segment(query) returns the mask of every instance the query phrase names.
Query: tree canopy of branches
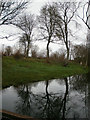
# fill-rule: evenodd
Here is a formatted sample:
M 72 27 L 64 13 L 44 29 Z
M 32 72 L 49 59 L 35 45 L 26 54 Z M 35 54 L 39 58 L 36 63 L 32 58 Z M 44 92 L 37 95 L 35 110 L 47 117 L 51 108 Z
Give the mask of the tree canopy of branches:
M 69 49 L 70 45 L 69 34 L 69 25 L 73 18 L 75 14 L 75 13 L 77 10 L 79 6 L 77 6 L 75 2 L 58 2 L 60 3 L 56 3 L 57 9 L 58 7 L 58 12 L 55 16 L 57 17 L 56 22 L 57 23 L 56 34 L 60 39 L 61 41 L 61 36 L 63 41 L 64 41 L 67 51 L 67 59 L 69 59 Z
M 18 13 L 22 12 L 20 11 L 24 9 L 28 2 L 27 2 L 23 0 L 17 1 L 19 0 L 9 0 L 11 1 L 7 0 L 0 0 L 0 25 L 2 25 L 13 24 L 12 20 L 18 15 L 20 14 Z
M 19 17 L 18 21 L 17 22 L 17 26 L 24 32 L 22 37 L 20 38 L 20 42 L 24 45 L 25 49 L 24 52 L 26 57 L 28 57 L 30 48 L 30 45 L 32 40 L 33 34 L 33 30 L 35 26 L 35 21 L 34 16 L 30 14 L 31 15 L 28 15 L 24 14 L 23 16 Z
M 56 14 L 54 12 L 56 11 L 55 8 L 56 10 L 55 6 L 46 4 L 47 5 L 43 6 L 43 8 L 41 10 L 41 15 L 38 17 L 40 25 L 41 35 L 42 36 L 41 40 L 46 40 L 47 42 L 47 58 L 49 58 L 49 46 L 52 41 L 53 43 L 53 39 L 55 38 L 53 38 L 55 34 L 55 22 L 54 18 L 55 20 L 54 16 L 55 18 L 54 14 Z
M 86 2 L 83 6 L 82 14 L 83 12 L 82 16 L 78 15 L 77 15 L 83 22 L 87 27 L 88 29 L 87 42 L 88 53 L 88 57 L 87 61 L 88 63 L 87 64 L 89 68 L 89 74 L 90 72 L 90 61 L 89 63 L 90 59 L 90 0 L 87 1 L 89 2 Z

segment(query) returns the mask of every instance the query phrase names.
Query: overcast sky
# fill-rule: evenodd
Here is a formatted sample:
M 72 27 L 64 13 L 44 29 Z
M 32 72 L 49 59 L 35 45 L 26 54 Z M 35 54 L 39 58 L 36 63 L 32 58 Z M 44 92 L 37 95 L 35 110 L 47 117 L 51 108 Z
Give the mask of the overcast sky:
M 0 46 L 1 48 L 2 44 L 9 46 L 12 46 L 16 44 L 16 43 L 19 39 L 19 37 L 17 37 L 20 36 L 21 30 L 20 30 L 15 27 L 11 25 L 8 26 L 4 26 L 0 27 Z M 81 25 L 77 30 L 73 28 L 76 26 L 72 25 L 74 26 L 71 26 L 74 34 L 75 31 L 77 33 L 75 34 L 79 37 L 77 38 L 71 38 L 72 43 L 77 44 L 81 44 L 81 43 L 85 44 L 86 40 L 87 28 L 81 20 L 80 21 Z M 29 13 L 29 12 L 33 14 L 38 15 L 40 14 L 40 10 L 43 5 L 48 2 L 50 3 L 52 2 L 59 1 L 61 0 L 32 0 L 32 1 L 28 6 L 27 13 Z M 62 44 L 60 45 L 54 44 L 50 44 L 50 49 L 52 49 L 52 51 L 56 51 L 61 48 L 62 48 Z M 37 42 L 35 43 L 37 46 L 38 44 L 41 50 L 46 48 L 46 42 Z M 13 34 L 17 34 L 19 35 L 17 36 L 14 36 L 9 38 L 9 40 L 5 39 L 1 39 L 2 36 L 7 35 L 12 33 Z M 73 1 L 75 0 L 70 0 Z M 81 0 L 76 0 L 79 1 Z M 66 3 L 66 0 L 65 1 Z

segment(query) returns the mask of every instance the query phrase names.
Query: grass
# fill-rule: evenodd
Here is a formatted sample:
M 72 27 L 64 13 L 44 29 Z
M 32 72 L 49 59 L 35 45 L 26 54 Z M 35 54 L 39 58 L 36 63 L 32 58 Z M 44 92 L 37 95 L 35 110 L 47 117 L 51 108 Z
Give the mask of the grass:
M 50 80 L 50 79 L 61 78 L 77 74 L 80 74 L 87 73 L 87 68 L 83 67 L 78 64 L 74 63 L 68 63 L 70 64 L 66 67 L 63 67 L 60 63 L 50 62 L 52 63 L 47 63 L 46 60 L 42 59 L 34 59 L 30 58 L 26 59 L 21 59 L 17 60 L 12 57 L 3 57 L 2 70 L 2 80 L 3 78 L 2 84 L 3 88 L 6 87 L 7 87 L 12 85 L 17 86 L 21 84 L 24 84 L 37 81 Z

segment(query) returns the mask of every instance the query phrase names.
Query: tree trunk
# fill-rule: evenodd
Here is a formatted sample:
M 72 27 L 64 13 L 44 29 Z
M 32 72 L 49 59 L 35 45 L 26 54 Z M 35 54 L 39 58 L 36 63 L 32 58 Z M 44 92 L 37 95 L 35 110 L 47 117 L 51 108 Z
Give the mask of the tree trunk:
M 67 46 L 67 60 L 69 60 L 69 48 Z
M 63 109 L 62 112 L 63 110 L 63 114 L 62 118 L 65 119 L 66 106 L 67 99 L 68 91 L 68 79 L 67 78 L 63 79 L 65 80 L 66 88 L 66 89 L 63 101 Z
M 26 57 L 28 57 L 29 53 L 29 44 L 27 47 Z
M 30 36 L 28 34 L 27 36 L 28 43 L 27 48 L 26 57 L 28 57 L 30 48 Z
M 25 42 L 24 54 L 25 58 L 26 56 L 26 44 Z
M 47 46 L 47 58 L 49 58 L 49 47 L 50 41 L 48 41 Z
M 88 58 L 87 62 L 89 69 L 90 67 L 90 30 L 88 30 L 89 34 L 88 32 L 87 39 L 87 46 L 88 56 L 87 60 Z
M 68 32 L 67 23 L 65 23 L 65 37 L 66 41 L 65 41 L 67 52 L 67 60 L 69 60 L 69 50 L 68 37 Z

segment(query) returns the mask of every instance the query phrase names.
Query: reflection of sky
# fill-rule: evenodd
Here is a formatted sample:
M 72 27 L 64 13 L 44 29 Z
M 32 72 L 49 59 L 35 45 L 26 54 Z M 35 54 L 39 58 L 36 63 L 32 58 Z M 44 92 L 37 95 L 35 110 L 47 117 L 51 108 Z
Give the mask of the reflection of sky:
M 18 99 L 18 95 L 16 89 L 15 91 L 14 87 L 10 86 L 12 87 L 6 88 L 8 89 L 3 90 L 2 95 L 2 108 L 9 111 L 14 112 L 15 112 L 15 104 Z
M 67 102 L 67 107 L 71 106 L 71 109 L 69 111 L 69 116 L 74 116 L 74 115 L 80 118 L 84 118 L 87 117 L 86 111 L 87 109 L 85 103 L 85 94 L 83 93 L 81 94 L 76 91 L 72 91 L 69 96 L 70 96 L 70 101 Z M 79 115 L 80 111 L 82 111 L 81 114 L 80 113 Z M 73 108 L 73 109 L 72 110 L 72 108 Z
M 57 80 L 52 80 L 54 81 L 50 81 L 48 88 L 48 92 L 51 93 L 56 93 L 57 92 L 58 93 L 63 92 L 63 94 L 65 90 L 64 81 L 62 81 L 62 84 L 59 84 L 59 82 L 60 80 L 55 81 Z M 32 87 L 31 91 L 35 94 L 45 93 L 45 88 L 46 90 L 45 86 L 45 82 L 42 82 L 38 83 L 38 85 L 34 87 Z
M 71 117 L 71 118 L 75 116 L 82 118 L 86 117 L 86 113 L 87 109 L 85 101 L 86 101 L 85 94 L 86 93 L 78 91 L 78 89 L 76 90 L 72 89 L 71 91 L 70 88 L 70 84 L 69 87 L 69 94 L 67 96 L 67 100 L 66 104 L 67 116 L 65 117 L 69 118 Z M 39 115 L 38 107 L 39 107 L 44 104 L 45 104 L 46 100 L 47 102 L 47 96 L 44 100 L 44 98 L 46 94 L 46 81 L 41 81 L 43 82 L 39 82 L 31 83 L 28 85 L 29 91 L 31 102 L 31 107 L 29 115 L 35 116 L 37 115 L 33 113 L 38 113 Z M 22 103 L 24 100 L 25 99 L 21 99 L 25 96 L 23 95 L 23 97 L 21 97 L 20 93 L 22 89 L 21 88 L 23 86 L 18 87 L 17 89 L 11 86 L 11 87 L 8 88 L 3 90 L 2 95 L 3 93 L 2 97 L 3 103 L 3 109 L 13 112 L 14 112 L 18 113 L 19 112 L 15 110 L 16 106 L 22 108 L 23 108 L 22 104 Z M 60 99 L 63 99 L 65 94 L 66 88 L 65 81 L 63 79 L 59 79 L 55 80 L 56 79 L 48 81 L 49 85 L 47 89 L 48 89 L 48 94 L 52 95 L 56 95 L 53 97 L 57 96 L 62 98 Z M 25 91 L 27 95 L 26 89 L 25 87 L 23 94 L 25 93 Z M 38 100 L 42 99 L 41 103 L 39 102 L 38 104 Z M 27 96 L 28 99 L 25 98 L 27 101 L 25 101 L 26 103 L 29 99 Z M 72 80 L 72 76 L 70 79 Z M 35 99 L 36 97 L 37 99 L 37 100 Z M 21 100 L 22 102 L 19 101 Z M 18 93 L 19 91 L 19 95 Z M 22 107 L 20 107 L 21 105 Z M 19 90 L 20 89 L 20 92 Z M 38 105 L 35 105 L 36 104 Z M 19 110 L 20 112 L 20 109 Z

